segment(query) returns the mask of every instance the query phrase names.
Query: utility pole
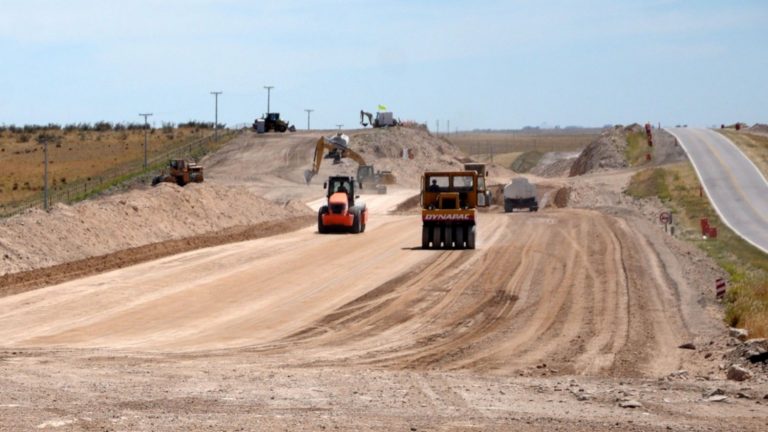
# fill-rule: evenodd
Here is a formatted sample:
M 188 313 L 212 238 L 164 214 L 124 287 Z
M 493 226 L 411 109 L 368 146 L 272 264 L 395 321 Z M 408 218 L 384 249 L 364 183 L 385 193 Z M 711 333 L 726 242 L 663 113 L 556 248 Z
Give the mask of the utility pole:
M 436 120 L 436 135 L 439 136 L 439 129 L 440 131 L 439 127 L 439 123 L 440 124 L 439 120 L 440 119 Z
M 140 113 L 139 116 L 143 116 L 145 121 L 145 128 L 144 153 L 144 157 L 143 168 L 146 170 L 148 167 L 147 157 L 148 135 L 149 126 L 148 123 L 148 117 L 154 115 L 151 113 Z
M 343 127 L 343 124 L 336 124 L 336 125 L 340 132 L 341 132 L 341 128 Z
M 214 135 L 215 141 L 218 141 L 218 96 L 224 92 L 220 91 L 214 91 L 209 93 L 215 96 L 215 116 L 214 131 Z
M 310 130 L 310 114 L 315 110 L 313 109 L 305 109 L 305 110 L 307 113 L 307 130 Z
M 447 126 L 446 130 L 448 135 L 450 135 L 450 120 L 447 120 Z
M 49 135 L 42 134 L 37 139 L 38 143 L 44 145 L 44 208 L 45 212 L 49 210 L 49 199 L 48 176 L 48 169 L 49 159 L 48 146 L 50 139 Z
M 266 88 L 268 93 L 267 108 L 267 116 L 270 112 L 270 93 L 272 88 L 273 90 L 274 86 L 264 86 L 265 90 Z

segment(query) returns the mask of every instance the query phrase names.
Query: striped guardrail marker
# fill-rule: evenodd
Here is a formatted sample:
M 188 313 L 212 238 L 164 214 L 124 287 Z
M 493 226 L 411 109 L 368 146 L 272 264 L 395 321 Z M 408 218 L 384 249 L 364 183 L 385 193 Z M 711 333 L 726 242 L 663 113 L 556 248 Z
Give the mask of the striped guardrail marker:
M 726 291 L 726 282 L 724 278 L 717 278 L 716 281 L 716 299 L 720 299 L 724 298 Z

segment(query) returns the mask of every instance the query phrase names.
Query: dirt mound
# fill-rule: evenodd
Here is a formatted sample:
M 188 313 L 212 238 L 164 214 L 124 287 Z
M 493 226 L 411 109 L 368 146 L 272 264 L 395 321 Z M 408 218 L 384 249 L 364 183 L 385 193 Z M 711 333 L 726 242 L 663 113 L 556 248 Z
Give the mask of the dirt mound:
M 624 168 L 628 166 L 625 154 L 627 143 L 626 135 L 622 130 L 614 128 L 615 129 L 605 131 L 594 141 L 588 145 L 578 157 L 571 168 L 570 172 L 570 176 L 574 176 L 581 175 L 593 172 L 619 168 Z
M 410 214 L 414 213 L 421 208 L 420 205 L 420 201 L 421 195 L 417 194 L 412 196 L 406 200 L 397 205 L 391 213 L 396 214 Z
M 392 171 L 396 178 L 398 184 L 409 187 L 418 187 L 421 175 L 424 171 L 433 170 L 453 170 L 462 168 L 462 161 L 466 157 L 457 147 L 446 140 L 432 135 L 426 130 L 415 128 L 399 128 L 395 127 L 354 131 L 350 133 L 350 147 L 361 154 L 368 164 L 374 164 L 377 170 L 387 170 Z M 412 154 L 413 158 L 403 157 L 404 149 Z
M 303 215 L 262 222 L 247 226 L 237 226 L 199 236 L 148 244 L 111 253 L 69 262 L 39 269 L 7 274 L 0 276 L 0 297 L 11 295 L 88 276 L 106 272 L 157 259 L 198 249 L 231 243 L 257 239 L 292 231 L 313 224 L 315 220 L 315 215 Z
M 554 206 L 558 208 L 564 208 L 568 206 L 568 204 L 570 193 L 570 188 L 564 187 L 557 190 L 554 197 L 553 202 Z
M 541 177 L 546 177 L 550 178 L 555 177 L 566 177 L 570 174 L 570 170 L 579 154 L 580 153 L 568 152 L 549 152 L 544 154 L 544 155 L 536 166 L 530 170 L 530 173 Z
M 748 128 L 747 131 L 751 132 L 755 132 L 764 134 L 768 134 L 768 125 L 764 124 L 756 123 L 756 124 Z
M 49 214 L 40 210 L 32 210 L 18 216 L 0 221 L 0 275 L 40 268 L 112 253 L 124 249 L 133 248 L 163 241 L 192 237 L 237 226 L 246 226 L 272 219 L 313 214 L 303 203 L 290 202 L 278 204 L 253 195 L 240 187 L 228 187 L 206 183 L 188 185 L 183 188 L 165 182 L 154 188 L 144 188 L 80 203 L 73 206 L 56 205 Z
M 511 165 L 510 168 L 517 173 L 526 173 L 530 171 L 539 164 L 541 160 L 544 155 L 542 152 L 534 150 L 523 153 L 514 160 Z

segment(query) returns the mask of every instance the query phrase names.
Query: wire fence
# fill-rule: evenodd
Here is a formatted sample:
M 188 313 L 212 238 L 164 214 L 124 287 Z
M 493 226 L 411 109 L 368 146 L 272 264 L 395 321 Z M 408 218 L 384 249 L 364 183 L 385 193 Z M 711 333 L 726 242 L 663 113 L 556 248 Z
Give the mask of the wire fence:
M 144 168 L 143 160 L 137 160 L 117 166 L 101 174 L 85 178 L 66 184 L 59 184 L 53 187 L 49 187 L 48 200 L 49 207 L 57 203 L 69 204 L 83 200 L 102 192 L 112 187 L 144 176 L 148 176 L 166 167 L 169 160 L 176 159 L 193 159 L 197 160 L 223 143 L 243 132 L 245 126 L 237 125 L 237 127 L 219 131 L 219 141 L 216 141 L 213 134 L 183 144 L 155 155 L 147 159 L 147 169 Z M 46 208 L 44 192 L 42 191 L 27 199 L 4 204 L 0 204 L 0 218 L 6 218 L 32 208 Z

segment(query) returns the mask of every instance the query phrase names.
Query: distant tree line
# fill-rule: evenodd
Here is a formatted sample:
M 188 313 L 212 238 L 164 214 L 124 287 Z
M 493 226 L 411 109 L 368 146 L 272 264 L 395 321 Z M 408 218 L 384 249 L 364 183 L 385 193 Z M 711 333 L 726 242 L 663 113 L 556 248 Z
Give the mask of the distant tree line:
M 63 125 L 52 123 L 45 125 L 39 125 L 35 124 L 19 126 L 12 124 L 10 125 L 0 124 L 0 133 L 6 132 L 31 134 L 43 132 L 59 131 L 70 132 L 88 132 L 92 131 L 96 132 L 133 130 L 154 129 L 151 125 L 146 125 L 143 123 L 115 123 L 104 121 L 92 123 L 75 123 Z M 176 128 L 181 129 L 185 128 L 200 129 L 214 129 L 214 122 L 191 121 L 175 124 L 171 122 L 163 122 L 161 127 L 163 131 L 169 131 Z M 225 124 L 219 123 L 218 128 L 226 128 Z

